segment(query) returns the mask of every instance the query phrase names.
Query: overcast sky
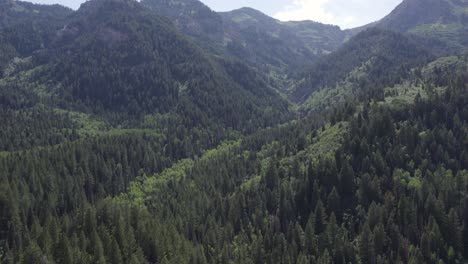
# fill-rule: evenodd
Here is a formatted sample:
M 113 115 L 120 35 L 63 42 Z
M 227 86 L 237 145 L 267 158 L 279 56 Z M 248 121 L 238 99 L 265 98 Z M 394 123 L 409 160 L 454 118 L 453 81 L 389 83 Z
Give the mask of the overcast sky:
M 278 19 L 286 21 L 289 20 L 311 20 L 324 23 L 338 25 L 343 28 L 350 28 L 363 25 L 377 20 L 383 17 L 396 7 L 403 0 L 201 0 L 215 11 L 228 11 L 242 7 L 252 7 Z M 85 0 L 31 0 L 35 2 L 48 4 L 59 3 L 76 9 Z

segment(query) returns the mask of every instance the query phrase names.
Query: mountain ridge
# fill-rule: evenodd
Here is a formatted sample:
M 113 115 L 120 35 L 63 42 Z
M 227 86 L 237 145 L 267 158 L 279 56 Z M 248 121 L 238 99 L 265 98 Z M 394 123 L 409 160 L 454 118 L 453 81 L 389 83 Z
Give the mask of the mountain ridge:
M 455 34 L 461 26 L 440 35 L 439 24 L 419 25 L 403 32 L 375 27 L 343 31 L 339 28 L 312 22 L 281 22 L 248 8 L 218 15 L 196 0 L 145 0 L 145 4 L 130 0 L 94 0 L 83 4 L 77 12 L 14 2 L 32 12 L 17 12 L 8 8 L 8 22 L 0 25 L 0 263 L 8 264 L 160 264 L 276 263 L 280 264 L 343 263 L 371 264 L 380 263 L 468 263 L 468 55 L 457 55 L 464 43 Z M 426 38 L 433 31 L 435 38 Z
M 214 13 L 200 1 L 189 1 L 185 4 L 174 5 L 172 1 L 160 0 L 146 0 L 141 3 L 148 6 L 159 14 L 171 18 L 183 32 L 194 37 L 197 42 L 203 47 L 218 54 L 222 54 L 246 61 L 252 66 L 259 68 L 280 80 L 285 78 L 280 76 L 293 72 L 287 68 L 297 69 L 308 64 L 317 57 L 335 47 L 346 37 L 334 27 L 325 25 L 320 28 L 321 24 L 311 24 L 311 30 L 295 30 L 294 24 L 286 25 L 279 21 L 251 8 L 243 8 L 227 12 Z M 204 30 L 190 30 L 189 26 L 197 28 L 211 19 L 209 25 L 216 28 L 208 32 Z M 191 14 L 191 10 L 201 10 L 210 14 L 201 18 Z M 315 33 L 314 25 L 321 31 L 325 33 L 329 30 L 333 32 L 322 39 L 320 33 Z M 315 41 L 307 44 L 305 42 L 312 39 Z M 182 19 L 181 14 L 189 14 Z M 212 41 L 207 43 L 207 38 Z M 200 11 L 194 11 L 195 15 Z M 305 35 L 304 39 L 300 35 Z M 183 1 L 175 1 L 182 3 Z M 251 23 L 247 23 L 250 19 Z
M 378 29 L 379 28 L 371 28 L 361 32 L 352 38 L 336 51 L 322 58 L 313 65 L 311 70 L 306 73 L 305 80 L 296 87 L 292 92 L 292 97 L 302 102 L 306 100 L 311 93 L 320 89 L 333 88 L 340 82 L 345 80 L 353 71 L 360 69 L 359 75 L 363 75 L 363 79 L 367 80 L 371 84 L 365 84 L 357 79 L 357 86 L 362 87 L 370 85 L 392 85 L 397 82 L 414 67 L 422 63 L 428 62 L 428 58 L 434 57 L 430 50 L 424 47 L 420 47 L 417 41 L 400 33 Z M 382 75 L 385 70 L 387 73 L 385 77 Z
M 467 52 L 468 40 L 468 2 L 461 0 L 405 0 L 399 5 L 388 15 L 373 25 L 374 26 L 401 32 L 405 32 L 421 36 L 430 39 L 436 39 L 444 41 L 449 49 L 455 52 L 462 53 Z

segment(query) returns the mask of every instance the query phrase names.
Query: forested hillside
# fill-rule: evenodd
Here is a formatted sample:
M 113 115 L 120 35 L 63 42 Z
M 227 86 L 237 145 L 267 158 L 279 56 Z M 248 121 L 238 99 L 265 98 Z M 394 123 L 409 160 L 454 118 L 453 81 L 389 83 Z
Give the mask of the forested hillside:
M 272 115 L 280 116 L 278 121 L 282 120 L 280 111 L 286 107 L 286 102 L 268 88 L 267 84 L 247 67 L 240 62 L 221 59 L 212 59 L 178 33 L 168 22 L 152 14 L 137 3 L 130 1 L 90 1 L 83 5 L 66 26 L 56 44 L 60 46 L 57 58 L 52 61 L 51 78 L 59 81 L 64 88 L 60 97 L 78 101 L 94 108 L 133 114 L 165 113 L 187 107 L 187 114 L 200 112 L 203 117 L 190 116 L 194 124 L 203 125 L 201 118 L 214 119 L 229 128 L 242 129 L 246 128 L 250 118 L 259 118 L 254 123 L 273 124 Z M 274 104 L 278 108 L 268 111 L 264 109 Z
M 299 69 L 312 63 L 318 56 L 335 50 L 347 38 L 347 33 L 336 26 L 322 24 L 310 21 L 296 22 L 281 22 L 258 11 L 250 8 L 244 8 L 227 12 L 216 13 L 197 0 L 143 0 L 142 4 L 149 7 L 158 14 L 169 17 L 181 31 L 190 36 L 206 50 L 219 54 L 240 59 L 257 68 L 276 81 L 282 81 L 276 86 L 282 90 L 287 75 L 292 75 Z
M 63 23 L 66 17 L 71 14 L 72 10 L 58 5 L 52 6 L 48 6 L 34 5 L 30 3 L 24 2 L 5 0 L 0 1 L 0 2 L 0 77 L 4 75 L 5 68 L 12 59 L 17 56 L 30 56 L 35 51 L 46 46 L 50 45 L 55 33 Z
M 468 40 L 468 2 L 464 0 L 405 0 L 391 13 L 376 24 L 377 27 L 389 29 L 401 32 L 409 32 L 427 38 L 444 42 L 452 51 L 463 52 L 467 52 Z
M 240 263 L 344 263 L 452 263 L 468 263 L 468 56 L 462 36 L 421 34 L 413 29 L 432 23 L 451 23 L 463 18 L 465 0 L 430 0 L 441 8 L 423 13 L 420 0 L 405 0 L 391 15 L 366 27 L 349 31 L 313 22 L 281 22 L 249 8 L 218 14 L 196 0 L 90 0 L 75 11 L 63 7 L 0 0 L 0 263 L 56 263 L 71 264 L 94 263 Z
M 414 67 L 419 66 L 428 62 L 435 56 L 431 54 L 430 49 L 410 37 L 397 33 L 373 28 L 361 32 L 346 43 L 335 52 L 322 58 L 312 65 L 311 69 L 307 69 L 304 80 L 295 87 L 292 91 L 292 97 L 299 101 L 303 101 L 307 99 L 311 93 L 317 90 L 325 88 L 334 88 L 346 81 L 355 85 L 360 89 L 372 86 L 378 86 L 383 87 L 396 84 L 403 78 L 408 77 Z
M 67 17 L 66 23 L 57 30 L 51 46 L 36 50 L 32 57 L 17 57 L 6 65 L 4 72 L 6 76 L 0 83 L 2 98 L 8 116 L 24 121 L 26 127 L 31 116 L 48 116 L 55 120 L 64 120 L 32 129 L 31 134 L 44 134 L 29 140 L 42 142 L 53 133 L 64 131 L 63 137 L 69 138 L 69 134 L 80 129 L 92 120 L 106 127 L 133 128 L 150 128 L 162 131 L 178 130 L 178 136 L 198 133 L 205 141 L 218 142 L 232 130 L 250 133 L 258 128 L 280 123 L 290 116 L 287 101 L 273 90 L 261 74 L 239 61 L 226 58 L 215 57 L 205 53 L 179 33 L 169 21 L 154 14 L 134 1 L 103 1 L 85 3 L 81 9 Z M 5 133 L 12 135 L 23 133 L 25 128 L 18 124 L 12 127 L 8 122 L 5 126 Z M 4 144 L 13 145 L 10 137 Z M 6 44 L 5 50 L 15 50 Z M 11 146 L 3 150 L 15 149 Z

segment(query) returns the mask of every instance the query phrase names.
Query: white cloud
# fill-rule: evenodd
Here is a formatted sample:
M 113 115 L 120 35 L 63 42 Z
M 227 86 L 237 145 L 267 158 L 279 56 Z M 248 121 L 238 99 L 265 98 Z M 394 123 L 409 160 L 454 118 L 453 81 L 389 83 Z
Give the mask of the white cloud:
M 284 0 L 289 2 L 289 4 L 284 4 L 280 11 L 274 13 L 274 17 L 283 21 L 287 21 L 310 20 L 328 24 L 333 24 L 338 25 L 344 28 L 351 28 L 363 25 L 380 19 L 386 15 L 403 0 L 315 0 Z
M 336 19 L 335 15 L 329 12 L 325 9 L 325 5 L 331 0 L 294 0 L 291 4 L 287 6 L 281 11 L 274 14 L 274 17 L 280 20 L 285 21 L 293 21 L 308 20 L 319 21 L 323 23 L 336 23 Z
M 367 24 L 382 18 L 403 0 L 267 0 L 200 0 L 212 8 L 217 11 L 227 11 L 244 6 L 252 7 L 262 11 L 269 15 L 273 15 L 276 18 L 284 21 L 295 20 L 310 20 L 328 24 L 333 24 L 341 26 L 343 28 L 351 28 Z M 47 4 L 58 3 L 77 9 L 84 0 L 24 0 L 39 3 Z

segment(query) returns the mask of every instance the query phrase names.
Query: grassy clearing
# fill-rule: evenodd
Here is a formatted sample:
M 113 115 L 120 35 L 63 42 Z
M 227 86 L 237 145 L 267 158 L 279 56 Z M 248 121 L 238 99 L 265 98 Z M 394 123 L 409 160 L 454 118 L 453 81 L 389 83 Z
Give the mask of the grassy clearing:
M 86 113 L 79 112 L 66 110 L 57 108 L 53 110 L 59 114 L 66 115 L 78 126 L 77 133 L 82 137 L 97 136 L 107 132 L 111 129 L 110 125 L 103 121 L 98 118 Z
M 342 85 L 338 85 L 333 88 L 325 88 L 318 91 L 314 92 L 300 108 L 299 110 L 304 111 L 320 110 L 329 108 L 333 104 L 345 101 L 347 96 L 349 96 L 352 92 L 351 84 L 347 83 Z
M 160 186 L 164 185 L 173 180 L 177 181 L 187 176 L 187 174 L 193 167 L 196 162 L 206 162 L 216 158 L 220 155 L 225 155 L 240 147 L 240 141 L 233 142 L 225 142 L 219 145 L 217 148 L 207 151 L 199 160 L 195 161 L 191 159 L 183 159 L 161 173 L 149 176 L 143 175 L 136 178 L 136 180 L 131 183 L 126 193 L 121 194 L 115 198 L 117 201 L 143 207 L 146 197 L 150 197 L 152 192 L 157 191 Z
M 151 192 L 155 191 L 158 186 L 166 184 L 169 180 L 178 180 L 186 176 L 187 171 L 193 167 L 194 162 L 189 159 L 184 159 L 175 164 L 171 167 L 163 171 L 162 173 L 151 176 L 144 175 L 139 177 L 134 181 L 130 185 L 126 193 L 121 194 L 115 198 L 116 201 L 124 203 L 129 203 L 136 206 L 145 207 L 145 199 L 150 196 Z

